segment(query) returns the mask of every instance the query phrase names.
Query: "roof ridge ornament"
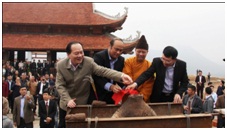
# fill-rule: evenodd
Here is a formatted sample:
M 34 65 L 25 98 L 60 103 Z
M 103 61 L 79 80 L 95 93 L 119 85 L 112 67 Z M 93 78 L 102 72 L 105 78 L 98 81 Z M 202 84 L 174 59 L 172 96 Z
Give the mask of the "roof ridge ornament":
M 133 54 L 134 53 L 133 50 L 136 46 L 139 41 L 141 32 L 140 31 L 136 31 L 137 33 L 136 37 L 132 39 L 132 37 L 130 34 L 129 38 L 123 39 L 122 37 L 122 39 L 124 43 L 124 48 L 122 53 L 125 54 Z M 106 33 L 106 35 L 111 37 L 112 38 L 118 38 L 118 37 L 112 34 L 108 33 Z
M 125 11 L 123 15 L 121 17 L 120 13 L 119 13 L 114 16 L 112 16 L 98 10 L 94 9 L 93 12 L 102 16 L 109 19 L 113 20 L 117 20 L 122 19 L 126 17 L 128 13 L 128 8 L 126 7 L 124 7 Z
M 132 35 L 131 35 L 127 38 L 123 39 L 123 42 L 127 44 L 128 43 L 130 43 L 136 41 L 140 38 L 141 32 L 137 30 L 137 32 L 136 30 L 137 34 L 136 37 L 132 39 Z

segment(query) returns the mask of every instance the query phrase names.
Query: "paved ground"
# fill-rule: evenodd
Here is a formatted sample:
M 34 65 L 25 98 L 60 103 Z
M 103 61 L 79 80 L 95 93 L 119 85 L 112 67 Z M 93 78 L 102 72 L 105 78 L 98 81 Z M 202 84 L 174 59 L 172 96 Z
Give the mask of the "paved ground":
M 35 116 L 35 121 L 33 122 L 34 128 L 39 128 L 39 117 Z M 10 114 L 12 113 L 8 114 L 8 117 L 13 120 L 12 118 L 12 114 Z
M 40 118 L 37 116 L 35 116 L 35 121 L 33 123 L 33 127 L 36 128 L 40 128 L 39 124 L 40 120 L 39 122 Z M 9 114 L 7 114 L 8 117 L 13 120 L 13 117 L 11 111 L 10 109 Z M 38 113 L 38 104 L 37 106 L 36 113 Z M 56 119 L 55 118 L 55 120 L 56 120 Z
M 34 128 L 39 128 L 39 122 L 40 118 L 37 116 L 35 116 L 35 121 L 33 122 Z M 10 110 L 9 114 L 7 114 L 8 117 L 13 120 L 13 117 L 11 112 Z M 37 112 L 35 113 L 38 113 L 38 111 L 37 110 L 39 109 L 36 110 Z M 36 107 L 38 108 L 38 106 Z

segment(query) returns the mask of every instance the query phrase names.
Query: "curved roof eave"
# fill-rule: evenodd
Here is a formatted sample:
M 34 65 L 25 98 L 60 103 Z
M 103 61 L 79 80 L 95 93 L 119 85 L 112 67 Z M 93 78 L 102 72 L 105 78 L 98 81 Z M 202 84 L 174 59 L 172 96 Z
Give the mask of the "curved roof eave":
M 113 18 L 109 17 L 106 16 L 108 15 L 104 15 L 98 11 L 94 11 L 93 6 L 92 8 L 92 3 L 78 3 L 80 4 L 75 3 L 71 4 L 67 3 L 37 3 L 33 4 L 27 3 L 19 3 L 21 4 L 15 3 L 3 3 L 3 23 L 30 24 L 42 24 L 59 25 L 88 26 L 95 26 L 110 25 L 115 27 L 117 26 L 121 26 L 124 22 L 127 16 L 127 12 L 121 16 Z M 23 8 L 18 8 L 19 4 L 21 7 L 23 4 Z M 76 6 L 77 8 L 73 7 Z M 30 11 L 27 10 L 30 9 Z M 55 12 L 58 11 L 58 13 Z

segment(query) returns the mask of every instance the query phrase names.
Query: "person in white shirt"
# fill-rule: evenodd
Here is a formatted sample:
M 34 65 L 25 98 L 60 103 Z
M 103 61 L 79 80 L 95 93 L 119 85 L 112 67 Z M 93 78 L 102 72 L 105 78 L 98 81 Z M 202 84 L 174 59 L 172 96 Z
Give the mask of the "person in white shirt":
M 216 108 L 215 104 L 216 104 L 218 97 L 215 91 L 214 90 L 214 86 L 212 85 L 208 86 L 210 87 L 212 91 L 211 96 L 213 97 L 214 101 L 214 108 Z

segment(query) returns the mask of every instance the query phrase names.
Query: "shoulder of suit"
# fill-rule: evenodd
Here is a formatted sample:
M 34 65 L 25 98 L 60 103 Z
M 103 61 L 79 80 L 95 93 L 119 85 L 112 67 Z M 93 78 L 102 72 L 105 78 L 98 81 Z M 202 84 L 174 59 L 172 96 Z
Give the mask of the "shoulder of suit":
M 162 63 L 162 61 L 160 57 L 155 57 L 157 58 L 153 58 L 152 63 L 153 64 Z
M 104 59 L 108 58 L 108 50 L 106 49 L 107 50 L 103 50 L 94 54 L 93 58 L 97 60 L 97 59 L 100 60 L 100 59 Z
M 160 57 L 156 57 L 152 59 L 155 61 L 161 61 L 161 58 Z
M 195 95 L 195 99 L 200 99 L 201 101 L 201 98 L 197 95 Z
M 94 61 L 93 58 L 86 56 L 84 56 L 84 62 L 93 62 Z
M 61 65 L 59 66 L 63 65 L 65 66 L 65 65 L 69 60 L 69 58 L 67 57 L 63 59 L 61 59 L 61 60 L 57 62 L 57 66 L 58 66 Z
M 106 49 L 101 51 L 100 51 L 94 54 L 97 55 L 103 55 L 107 53 L 109 51 Z
M 19 96 L 14 99 L 16 100 L 20 99 L 20 96 Z
M 186 64 L 186 62 L 182 60 L 178 59 L 177 60 L 178 63 Z
M 124 61 L 126 59 L 122 56 L 120 56 L 117 58 L 121 61 Z

